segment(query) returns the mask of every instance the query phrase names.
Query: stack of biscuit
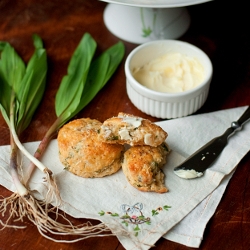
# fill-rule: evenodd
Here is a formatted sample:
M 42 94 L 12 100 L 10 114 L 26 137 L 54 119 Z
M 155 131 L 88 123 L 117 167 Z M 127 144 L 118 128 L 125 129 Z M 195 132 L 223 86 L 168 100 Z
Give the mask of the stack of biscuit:
M 59 156 L 60 160 L 67 170 L 79 176 L 87 178 L 98 177 L 102 177 L 113 174 L 121 168 L 130 184 L 137 189 L 141 191 L 164 193 L 168 191 L 164 182 L 165 176 L 162 168 L 166 161 L 166 157 L 169 152 L 168 146 L 165 142 L 167 134 L 163 129 L 150 121 L 139 117 L 123 113 L 119 113 L 117 117 L 113 117 L 107 120 L 102 123 L 96 120 L 88 118 L 77 119 L 63 126 L 58 133 L 58 138 Z M 125 146 L 130 147 L 125 151 Z

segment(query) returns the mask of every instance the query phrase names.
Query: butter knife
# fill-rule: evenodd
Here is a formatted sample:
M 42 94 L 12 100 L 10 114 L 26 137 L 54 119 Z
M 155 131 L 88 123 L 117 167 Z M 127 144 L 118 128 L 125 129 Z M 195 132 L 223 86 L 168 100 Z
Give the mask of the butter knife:
M 250 120 L 250 105 L 240 118 L 235 122 L 231 122 L 231 127 L 226 130 L 222 135 L 215 138 L 210 141 L 194 153 L 178 166 L 174 168 L 174 173 L 178 176 L 185 179 L 191 179 L 203 176 L 205 170 L 212 166 L 212 164 L 223 150 L 227 144 L 228 138 L 232 136 L 235 132 L 242 129 L 243 124 Z

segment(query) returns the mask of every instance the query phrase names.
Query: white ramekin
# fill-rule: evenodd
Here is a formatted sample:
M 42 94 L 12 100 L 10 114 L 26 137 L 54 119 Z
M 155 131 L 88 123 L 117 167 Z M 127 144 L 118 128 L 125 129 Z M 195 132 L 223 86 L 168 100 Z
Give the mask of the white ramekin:
M 157 41 L 147 42 L 135 48 L 128 56 L 125 63 L 126 87 L 128 96 L 132 103 L 139 109 L 147 114 L 158 118 L 167 119 L 181 117 L 189 115 L 197 111 L 206 101 L 209 91 L 210 83 L 212 78 L 213 70 L 212 64 L 208 56 L 199 48 L 189 43 L 175 40 L 159 40 Z M 154 59 L 169 52 L 178 52 L 188 56 L 194 57 L 200 61 L 204 68 L 205 72 L 205 76 L 203 82 L 193 89 L 179 93 L 165 93 L 152 90 L 142 85 L 135 80 L 131 72 L 133 68 L 142 66 Z

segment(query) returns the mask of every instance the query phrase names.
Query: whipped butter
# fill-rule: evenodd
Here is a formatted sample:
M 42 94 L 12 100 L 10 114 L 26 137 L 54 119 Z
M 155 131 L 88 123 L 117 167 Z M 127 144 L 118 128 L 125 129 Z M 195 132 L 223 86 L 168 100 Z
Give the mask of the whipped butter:
M 192 169 L 190 170 L 185 170 L 181 169 L 179 170 L 175 170 L 174 173 L 180 177 L 186 179 L 191 179 L 199 177 L 200 177 L 204 174 L 202 172 L 198 172 Z
M 191 89 L 199 85 L 203 81 L 204 77 L 204 69 L 202 65 L 198 59 L 179 53 L 168 53 L 164 55 L 153 60 L 139 68 L 135 68 L 132 73 L 135 79 L 141 84 L 150 89 L 160 92 L 166 92 L 173 93 L 186 91 Z

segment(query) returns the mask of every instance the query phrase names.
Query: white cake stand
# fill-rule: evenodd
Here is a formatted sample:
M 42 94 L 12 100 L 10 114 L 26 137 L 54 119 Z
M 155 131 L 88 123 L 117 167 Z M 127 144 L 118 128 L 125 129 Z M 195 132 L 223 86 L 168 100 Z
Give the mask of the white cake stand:
M 182 36 L 188 29 L 190 25 L 190 16 L 186 8 L 186 6 L 207 2 L 212 0 L 118 0 L 101 0 L 109 3 L 104 10 L 104 22 L 109 31 L 116 36 L 125 41 L 137 44 L 160 39 L 176 39 Z

